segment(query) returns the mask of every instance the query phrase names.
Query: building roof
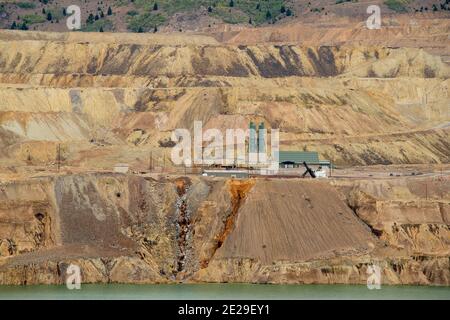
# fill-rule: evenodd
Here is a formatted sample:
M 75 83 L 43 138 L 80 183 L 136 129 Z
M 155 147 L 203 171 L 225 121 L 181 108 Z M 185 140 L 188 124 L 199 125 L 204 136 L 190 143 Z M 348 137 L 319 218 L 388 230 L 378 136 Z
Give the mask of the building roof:
M 248 172 L 244 170 L 203 170 L 204 173 L 229 173 L 234 174 L 238 173 L 243 173 L 247 174 Z
M 249 173 L 247 171 L 239 170 L 205 170 L 204 169 L 203 174 L 205 174 L 208 176 L 232 176 L 241 177 L 243 176 L 248 177 Z
M 279 162 L 281 163 L 286 162 L 290 162 L 297 163 L 297 164 L 305 162 L 311 164 L 318 164 L 319 162 L 319 156 L 317 152 L 313 152 L 293 151 L 279 151 Z
M 129 164 L 125 163 L 118 163 L 113 166 L 115 167 L 129 167 Z

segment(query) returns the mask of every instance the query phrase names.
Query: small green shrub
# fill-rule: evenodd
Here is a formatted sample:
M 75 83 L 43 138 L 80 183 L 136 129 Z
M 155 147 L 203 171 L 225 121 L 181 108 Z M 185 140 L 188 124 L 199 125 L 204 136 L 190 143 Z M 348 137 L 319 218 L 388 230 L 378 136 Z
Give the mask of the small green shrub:
M 34 14 L 30 14 L 28 15 L 24 15 L 22 18 L 24 22 L 28 25 L 40 23 L 42 23 L 46 21 L 46 17 L 39 15 Z
M 16 2 L 15 5 L 20 8 L 25 9 L 32 9 L 36 8 L 36 5 L 34 3 L 28 2 Z
M 407 11 L 407 7 L 406 7 L 409 3 L 411 1 L 407 0 L 385 0 L 384 3 L 390 9 L 397 12 L 405 12 Z

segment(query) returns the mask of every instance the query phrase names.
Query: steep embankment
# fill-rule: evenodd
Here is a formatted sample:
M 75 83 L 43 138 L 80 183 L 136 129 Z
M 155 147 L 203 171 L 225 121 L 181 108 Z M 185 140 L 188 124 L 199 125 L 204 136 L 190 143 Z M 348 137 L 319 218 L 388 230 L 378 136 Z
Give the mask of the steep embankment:
M 185 76 L 208 77 L 213 76 L 242 77 L 255 76 L 262 77 L 311 76 L 324 77 L 340 75 L 356 67 L 366 66 L 366 70 L 360 71 L 359 77 L 397 77 L 401 76 L 414 77 L 449 77 L 450 68 L 437 57 L 432 56 L 419 49 L 395 49 L 368 47 L 350 47 L 328 46 L 312 47 L 292 45 L 241 45 L 237 46 L 223 45 L 155 45 L 95 43 L 70 42 L 24 41 L 10 40 L 0 42 L 1 71 L 5 80 L 12 74 L 24 75 L 16 80 L 20 83 L 26 79 L 34 79 L 38 76 L 44 77 L 39 84 L 45 84 L 45 75 L 52 75 L 57 78 L 65 75 L 88 76 L 124 76 L 167 77 L 172 78 Z
M 102 282 L 150 283 L 179 281 L 210 282 L 308 283 L 365 283 L 367 266 L 373 263 L 380 265 L 384 284 L 450 284 L 448 258 L 449 236 L 448 179 L 428 180 L 421 178 L 364 181 L 352 180 L 323 181 L 263 179 L 243 180 L 202 179 L 185 177 L 155 180 L 147 178 L 114 174 L 84 174 L 4 183 L 0 185 L 0 284 L 64 283 L 66 267 L 72 262 L 80 266 L 84 283 Z M 424 182 L 429 183 L 426 195 L 422 194 Z
M 315 150 L 338 165 L 408 163 L 436 163 L 449 161 L 448 133 L 449 109 L 449 67 L 438 56 L 434 56 L 421 49 L 353 46 L 317 46 L 258 44 L 222 44 L 208 36 L 194 35 L 188 39 L 179 35 L 155 35 L 93 34 L 87 42 L 80 34 L 26 33 L 2 31 L 0 37 L 0 125 L 2 131 L 3 163 L 10 164 L 12 160 L 26 165 L 54 163 L 55 143 L 63 143 L 65 165 L 107 168 L 117 162 L 128 162 L 137 167 L 148 167 L 148 153 L 152 150 L 157 161 L 161 166 L 169 151 L 161 142 L 169 138 L 174 128 L 192 128 L 194 120 L 202 120 L 205 128 L 247 128 L 249 121 L 264 121 L 268 127 L 281 128 L 281 148 Z
M 425 178 L 420 178 L 411 180 L 387 181 L 376 183 L 369 181 L 362 181 L 354 184 L 348 192 L 348 203 L 358 215 L 362 219 L 371 226 L 374 231 L 384 241 L 395 248 L 402 249 L 414 254 L 439 255 L 445 256 L 450 254 L 449 242 L 450 236 L 450 207 L 448 201 L 450 190 L 448 177 L 441 177 L 430 180 Z
M 33 283 L 59 283 L 70 261 L 79 264 L 83 270 L 83 276 L 87 282 L 107 282 L 111 281 L 124 282 L 155 282 L 166 281 L 162 274 L 171 272 L 175 258 L 173 254 L 173 225 L 168 223 L 173 212 L 175 193 L 170 184 L 160 183 L 139 178 L 101 175 L 81 176 L 74 175 L 48 180 L 13 182 L 2 186 L 1 199 L 2 206 L 1 225 L 1 264 L 7 264 L 0 277 L 0 282 L 16 284 Z

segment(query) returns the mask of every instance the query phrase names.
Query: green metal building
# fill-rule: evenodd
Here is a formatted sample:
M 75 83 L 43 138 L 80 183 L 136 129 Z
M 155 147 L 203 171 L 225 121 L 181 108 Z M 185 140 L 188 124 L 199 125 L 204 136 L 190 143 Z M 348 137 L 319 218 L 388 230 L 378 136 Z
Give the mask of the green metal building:
M 328 160 L 320 160 L 318 152 L 292 151 L 279 151 L 279 162 L 280 168 L 293 168 L 302 167 L 304 161 L 309 165 L 325 167 L 331 167 L 331 162 Z
M 258 151 L 258 147 L 257 134 L 256 127 L 255 123 L 251 122 L 250 121 L 249 130 L 250 128 L 249 139 L 249 153 L 252 154 L 256 154 Z

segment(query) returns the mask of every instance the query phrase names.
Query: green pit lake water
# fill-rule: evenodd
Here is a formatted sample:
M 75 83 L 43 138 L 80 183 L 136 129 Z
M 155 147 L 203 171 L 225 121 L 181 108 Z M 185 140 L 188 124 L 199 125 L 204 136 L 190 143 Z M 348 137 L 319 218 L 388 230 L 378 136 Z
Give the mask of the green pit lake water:
M 450 300 L 450 287 L 406 286 L 383 286 L 378 290 L 369 290 L 365 285 L 283 285 L 229 284 L 185 284 L 151 285 L 95 284 L 93 285 L 82 285 L 80 290 L 70 290 L 63 286 L 44 285 L 40 286 L 0 286 L 0 300 L 11 299 L 40 299 L 81 300 L 90 299 L 115 300 L 126 299 L 139 300 L 143 299 L 156 300 L 195 300 L 226 299 L 239 300 L 243 299 L 260 300 L 267 299 L 271 300 L 282 299 L 294 300 L 301 299 L 393 299 L 414 299 L 427 300 L 431 299 Z

